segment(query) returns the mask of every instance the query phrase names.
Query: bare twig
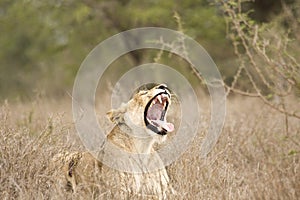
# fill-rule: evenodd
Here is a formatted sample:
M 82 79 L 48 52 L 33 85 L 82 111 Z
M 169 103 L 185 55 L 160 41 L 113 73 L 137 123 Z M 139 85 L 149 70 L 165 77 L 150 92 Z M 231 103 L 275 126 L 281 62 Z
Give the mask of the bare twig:
M 267 105 L 285 115 L 286 133 L 288 133 L 288 117 L 300 118 L 300 113 L 288 109 L 286 98 L 292 97 L 297 82 L 300 82 L 298 74 L 300 66 L 295 56 L 289 53 L 290 49 L 290 42 L 293 41 L 290 37 L 290 31 L 279 30 L 276 24 L 261 25 L 256 23 L 248 17 L 248 14 L 242 12 L 242 1 L 224 0 L 220 0 L 226 19 L 227 29 L 227 33 L 232 41 L 235 53 L 239 62 L 239 67 L 230 86 L 226 84 L 227 91 L 227 95 L 231 92 L 251 97 L 258 97 Z M 250 93 L 246 91 L 236 88 L 238 82 L 241 81 L 241 72 L 245 71 L 246 77 L 250 80 L 251 86 L 254 92 Z M 298 24 L 289 7 L 282 2 L 284 12 L 286 13 L 286 16 L 294 29 L 298 29 Z M 277 96 L 277 102 L 273 102 L 272 99 Z

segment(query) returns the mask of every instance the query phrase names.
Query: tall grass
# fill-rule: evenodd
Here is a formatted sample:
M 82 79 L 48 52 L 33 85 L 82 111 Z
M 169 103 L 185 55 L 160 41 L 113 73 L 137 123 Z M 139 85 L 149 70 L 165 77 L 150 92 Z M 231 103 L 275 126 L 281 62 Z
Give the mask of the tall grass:
M 285 117 L 256 100 L 238 98 L 229 100 L 227 118 L 222 134 L 216 146 L 206 159 L 200 159 L 201 138 L 195 138 L 189 149 L 174 163 L 168 169 L 174 189 L 177 190 L 177 195 L 169 199 L 300 199 L 300 123 L 295 119 L 290 119 L 290 130 L 289 135 L 285 135 Z M 69 100 L 59 102 L 47 100 L 40 100 L 29 104 L 13 104 L 5 103 L 0 107 L 0 199 L 91 199 L 92 194 L 72 194 L 65 191 L 65 186 L 58 184 L 57 178 L 61 173 L 58 166 L 51 168 L 53 156 L 64 151 L 81 151 L 85 150 L 76 134 L 71 118 Z M 203 116 L 204 124 L 209 124 L 209 115 Z M 203 126 L 200 131 L 206 133 L 207 127 Z

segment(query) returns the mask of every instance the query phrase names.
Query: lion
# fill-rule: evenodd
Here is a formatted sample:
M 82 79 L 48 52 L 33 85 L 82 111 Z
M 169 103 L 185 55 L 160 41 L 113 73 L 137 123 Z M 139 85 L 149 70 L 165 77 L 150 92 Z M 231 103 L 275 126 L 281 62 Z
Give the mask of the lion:
M 155 145 L 160 144 L 165 141 L 168 133 L 174 131 L 174 124 L 167 122 L 166 118 L 168 110 L 171 104 L 171 94 L 169 88 L 164 84 L 160 84 L 148 90 L 141 90 L 134 95 L 127 103 L 123 104 L 117 109 L 107 112 L 108 117 L 114 125 L 113 128 L 107 136 L 107 142 L 112 144 L 120 150 L 130 154 L 141 155 L 146 156 L 146 160 L 134 165 L 135 161 L 124 164 L 128 167 L 132 167 L 133 171 L 126 172 L 117 170 L 107 166 L 89 152 L 82 152 L 68 153 L 58 156 L 64 163 L 64 173 L 67 189 L 75 192 L 81 190 L 89 190 L 100 195 L 108 195 L 105 197 L 119 197 L 127 199 L 134 197 L 140 197 L 150 199 L 167 199 L 167 194 L 175 192 L 171 185 L 167 171 L 155 150 Z M 142 173 L 140 172 L 134 173 L 134 168 L 144 164 Z M 99 153 L 105 156 L 107 148 L 105 148 Z M 154 167 L 155 170 L 147 170 L 148 165 Z M 156 170 L 155 165 L 159 166 Z

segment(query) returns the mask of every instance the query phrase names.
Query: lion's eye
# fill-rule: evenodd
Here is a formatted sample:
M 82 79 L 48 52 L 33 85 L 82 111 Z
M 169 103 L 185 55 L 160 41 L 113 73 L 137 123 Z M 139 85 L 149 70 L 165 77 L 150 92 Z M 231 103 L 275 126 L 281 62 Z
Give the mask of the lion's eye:
M 147 93 L 147 91 L 143 91 L 139 93 L 142 95 L 146 95 Z

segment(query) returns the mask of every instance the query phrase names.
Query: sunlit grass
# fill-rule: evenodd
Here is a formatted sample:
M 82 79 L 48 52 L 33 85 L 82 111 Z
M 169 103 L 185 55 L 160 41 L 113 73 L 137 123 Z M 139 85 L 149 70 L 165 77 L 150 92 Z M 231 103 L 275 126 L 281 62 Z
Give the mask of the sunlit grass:
M 255 100 L 233 99 L 228 102 L 227 117 L 223 132 L 216 146 L 206 159 L 200 158 L 201 137 L 195 138 L 189 149 L 174 163 L 168 169 L 173 185 L 177 192 L 177 196 L 170 197 L 170 199 L 300 199 L 300 124 L 298 120 L 289 119 L 289 134 L 285 133 L 285 120 L 284 116 L 273 111 Z M 1 105 L 0 116 L 0 199 L 65 199 L 70 198 L 91 199 L 94 194 L 74 194 L 65 191 L 65 187 L 57 183 L 57 178 L 62 172 L 58 166 L 50 167 L 53 156 L 60 152 L 66 151 L 83 151 L 84 149 L 75 131 L 71 116 L 70 100 L 57 101 L 51 100 L 38 100 L 33 103 L 21 104 L 5 103 Z M 117 195 L 113 195 L 115 189 L 108 188 L 106 192 L 116 199 L 118 199 Z M 202 116 L 208 125 L 209 116 Z M 200 131 L 206 133 L 206 127 L 202 127 Z

